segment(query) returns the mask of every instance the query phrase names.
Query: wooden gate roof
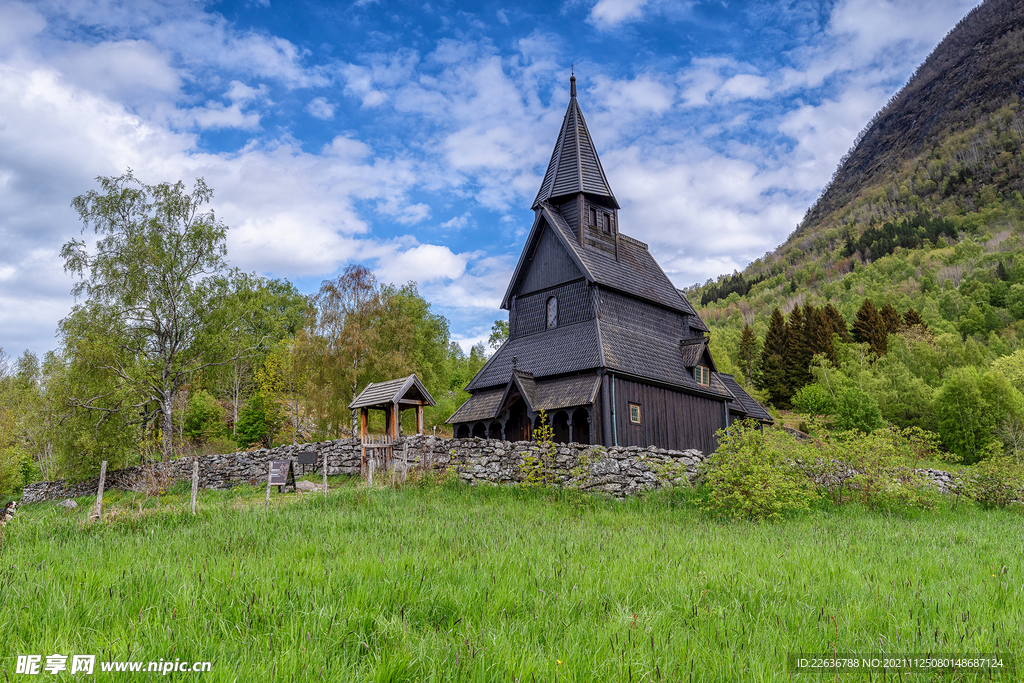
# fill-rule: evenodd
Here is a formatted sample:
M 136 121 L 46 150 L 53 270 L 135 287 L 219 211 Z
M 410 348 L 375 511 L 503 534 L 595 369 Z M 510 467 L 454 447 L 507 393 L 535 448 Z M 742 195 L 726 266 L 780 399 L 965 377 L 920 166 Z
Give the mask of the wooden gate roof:
M 350 404 L 349 409 L 380 406 L 401 402 L 403 403 L 435 406 L 436 402 L 425 388 L 416 375 L 412 374 L 407 377 L 376 383 L 369 383 Z

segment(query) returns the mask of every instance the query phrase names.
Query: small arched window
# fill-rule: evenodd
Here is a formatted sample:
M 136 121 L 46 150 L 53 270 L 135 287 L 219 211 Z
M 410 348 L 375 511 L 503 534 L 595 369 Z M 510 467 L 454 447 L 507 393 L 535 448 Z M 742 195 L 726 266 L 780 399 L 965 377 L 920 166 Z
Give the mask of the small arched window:
M 557 327 L 558 321 L 558 304 L 557 297 L 553 296 L 547 299 L 546 314 L 546 328 L 551 329 Z

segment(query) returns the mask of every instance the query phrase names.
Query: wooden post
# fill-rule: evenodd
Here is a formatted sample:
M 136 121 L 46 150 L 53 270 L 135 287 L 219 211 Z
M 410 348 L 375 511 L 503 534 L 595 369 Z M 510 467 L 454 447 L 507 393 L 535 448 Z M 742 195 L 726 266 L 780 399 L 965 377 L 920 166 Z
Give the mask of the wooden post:
M 423 434 L 423 425 L 424 409 L 423 405 L 416 405 L 416 427 L 418 436 Z
M 403 445 L 403 477 L 402 479 L 403 483 L 407 480 L 408 470 L 408 441 L 406 440 Z
M 327 454 L 325 451 L 322 456 L 323 483 L 323 489 L 324 497 L 326 500 L 327 486 Z
M 196 510 L 197 494 L 199 478 L 199 465 L 198 460 L 194 460 L 193 467 L 192 481 L 191 498 L 191 510 L 194 517 L 196 514 Z
M 368 408 L 360 408 L 360 437 L 365 436 L 368 432 Z
M 105 474 L 107 465 L 107 461 L 102 461 L 101 466 L 101 471 L 99 477 L 98 489 L 95 507 L 94 516 L 98 519 L 102 519 L 102 505 L 105 480 Z
M 391 408 L 392 414 L 392 425 L 391 436 L 392 440 L 396 440 L 399 434 L 400 420 L 400 410 L 397 403 L 393 403 Z
M 371 456 L 369 461 L 368 470 L 368 487 L 372 488 L 373 482 L 374 463 L 375 457 Z
M 266 494 L 265 505 L 265 509 L 269 508 L 270 495 L 271 489 L 271 485 L 273 466 L 273 461 L 268 461 L 268 476 Z

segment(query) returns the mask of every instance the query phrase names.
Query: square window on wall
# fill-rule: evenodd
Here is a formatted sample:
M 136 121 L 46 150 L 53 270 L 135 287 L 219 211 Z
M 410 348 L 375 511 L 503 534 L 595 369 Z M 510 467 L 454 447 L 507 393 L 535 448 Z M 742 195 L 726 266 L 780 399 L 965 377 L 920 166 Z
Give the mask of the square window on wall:
M 629 405 L 629 410 L 630 422 L 634 424 L 641 424 L 641 408 L 639 404 L 631 403 Z

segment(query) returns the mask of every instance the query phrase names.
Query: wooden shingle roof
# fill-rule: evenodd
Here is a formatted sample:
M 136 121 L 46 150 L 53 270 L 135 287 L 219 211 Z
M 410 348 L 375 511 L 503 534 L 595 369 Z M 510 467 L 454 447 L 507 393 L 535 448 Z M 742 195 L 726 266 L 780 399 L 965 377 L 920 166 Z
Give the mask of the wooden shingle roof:
M 350 404 L 349 409 L 377 406 L 388 403 L 397 403 L 404 400 L 433 406 L 436 402 L 415 375 L 377 383 L 369 383 Z
M 578 375 L 544 380 L 535 380 L 526 373 L 515 372 L 512 378 L 531 411 L 536 412 L 590 405 L 594 400 L 600 384 L 600 378 L 593 374 Z M 502 407 L 502 403 L 508 392 L 507 387 L 499 387 L 475 392 L 446 422 L 450 424 L 473 421 L 493 419 L 497 417 Z
M 542 332 L 544 343 L 538 343 L 538 335 L 526 335 L 507 340 L 491 357 L 466 388 L 470 391 L 507 384 L 514 368 L 531 373 L 536 377 L 567 374 L 600 367 L 599 345 L 596 320 L 589 320 L 577 324 L 563 326 Z
M 745 413 L 747 417 L 764 422 L 773 423 L 774 421 L 772 417 L 761 404 L 752 397 L 737 383 L 732 375 L 720 373 L 714 373 L 723 383 L 726 387 L 735 398 L 738 405 L 730 407 L 733 411 Z
M 570 80 L 570 101 L 543 181 L 534 203 L 534 209 L 541 202 L 555 197 L 578 194 L 582 192 L 609 198 L 614 208 L 619 208 L 604 172 L 576 97 L 575 75 Z

